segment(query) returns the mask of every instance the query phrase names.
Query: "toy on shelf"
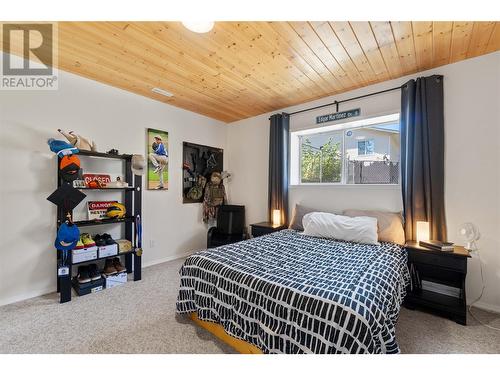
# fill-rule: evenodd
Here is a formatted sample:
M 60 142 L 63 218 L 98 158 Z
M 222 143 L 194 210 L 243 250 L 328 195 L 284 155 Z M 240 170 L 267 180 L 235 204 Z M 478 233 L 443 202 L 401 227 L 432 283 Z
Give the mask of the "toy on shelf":
M 126 182 L 122 181 L 121 177 L 117 177 L 115 181 L 108 182 L 104 184 L 104 187 L 107 188 L 124 188 L 129 186 L 130 185 Z
M 96 152 L 97 150 L 94 140 L 90 140 L 80 135 L 76 134 L 75 135 L 73 131 L 66 132 L 62 129 L 58 129 L 58 133 L 59 132 L 64 136 L 65 136 L 69 143 L 71 144 L 80 150 L 83 150 Z

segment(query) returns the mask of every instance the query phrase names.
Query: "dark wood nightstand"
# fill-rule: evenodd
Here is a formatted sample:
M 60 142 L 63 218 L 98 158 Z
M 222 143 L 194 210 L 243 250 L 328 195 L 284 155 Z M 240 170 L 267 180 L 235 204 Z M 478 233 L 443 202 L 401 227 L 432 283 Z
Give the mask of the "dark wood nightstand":
M 466 325 L 466 301 L 465 282 L 467 271 L 467 260 L 470 256 L 468 251 L 460 246 L 455 246 L 454 252 L 446 252 L 428 249 L 420 246 L 415 242 L 408 242 L 404 245 L 408 253 L 408 265 L 412 280 L 405 299 L 405 306 L 411 309 L 419 307 L 431 310 L 436 313 L 450 318 L 462 325 Z
M 251 231 L 252 237 L 256 237 L 272 233 L 273 232 L 279 231 L 287 228 L 287 226 L 285 225 L 274 225 L 270 222 L 261 222 L 259 223 L 251 224 Z

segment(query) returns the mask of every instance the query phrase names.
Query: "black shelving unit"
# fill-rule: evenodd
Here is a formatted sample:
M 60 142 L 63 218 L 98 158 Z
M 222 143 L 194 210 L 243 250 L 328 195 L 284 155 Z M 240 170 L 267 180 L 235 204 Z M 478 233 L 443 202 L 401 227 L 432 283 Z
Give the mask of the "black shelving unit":
M 125 181 L 130 187 L 101 188 L 97 189 L 79 188 L 79 190 L 86 191 L 92 190 L 98 192 L 115 191 L 113 192 L 122 191 L 124 196 L 124 203 L 128 216 L 120 219 L 84 220 L 74 222 L 78 227 L 120 224 L 125 225 L 125 238 L 133 243 L 133 250 L 108 257 L 104 257 L 93 260 L 83 262 L 73 263 L 71 251 L 65 264 L 69 269 L 68 275 L 61 276 L 57 275 L 57 290 L 60 294 L 60 303 L 71 302 L 72 292 L 72 282 L 73 266 L 93 262 L 102 259 L 124 256 L 127 273 L 133 273 L 133 281 L 141 280 L 141 255 L 138 255 L 135 250 L 137 246 L 135 242 L 136 224 L 136 217 L 140 215 L 142 217 L 142 177 L 133 174 L 131 170 L 131 163 L 132 155 L 124 154 L 118 155 L 79 150 L 78 156 L 109 159 L 114 159 L 125 163 Z M 67 213 L 62 208 L 58 208 L 57 213 L 57 230 L 61 224 L 65 222 Z M 62 264 L 62 253 L 58 250 L 57 263 L 57 270 Z M 58 188 L 64 183 L 59 177 L 58 179 Z M 57 170 L 59 170 L 60 159 L 57 157 Z

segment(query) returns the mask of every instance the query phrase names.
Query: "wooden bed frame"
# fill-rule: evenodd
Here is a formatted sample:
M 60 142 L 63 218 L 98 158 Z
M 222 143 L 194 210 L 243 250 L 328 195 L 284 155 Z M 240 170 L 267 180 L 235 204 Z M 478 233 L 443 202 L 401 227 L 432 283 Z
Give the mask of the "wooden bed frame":
M 200 320 L 197 315 L 197 313 L 191 313 L 190 318 L 198 325 L 208 331 L 240 353 L 245 354 L 264 354 L 261 350 L 252 344 L 240 339 L 231 336 L 225 332 L 223 327 L 216 323 Z

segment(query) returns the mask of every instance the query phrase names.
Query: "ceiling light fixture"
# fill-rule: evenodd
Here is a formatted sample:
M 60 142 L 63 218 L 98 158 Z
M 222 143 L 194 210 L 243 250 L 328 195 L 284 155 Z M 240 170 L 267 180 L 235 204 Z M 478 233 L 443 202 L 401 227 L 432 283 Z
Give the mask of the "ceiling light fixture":
M 182 22 L 183 26 L 190 30 L 191 31 L 198 33 L 206 33 L 210 31 L 211 31 L 214 26 L 214 22 L 212 21 L 191 21 L 187 22 Z
M 173 97 L 174 95 L 174 94 L 160 88 L 156 87 L 154 87 L 151 91 L 158 94 L 168 97 Z

